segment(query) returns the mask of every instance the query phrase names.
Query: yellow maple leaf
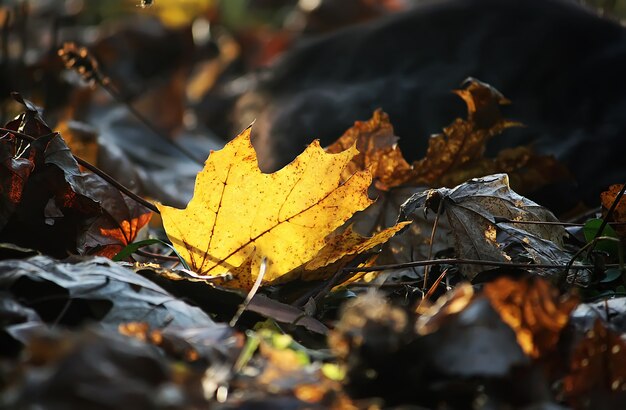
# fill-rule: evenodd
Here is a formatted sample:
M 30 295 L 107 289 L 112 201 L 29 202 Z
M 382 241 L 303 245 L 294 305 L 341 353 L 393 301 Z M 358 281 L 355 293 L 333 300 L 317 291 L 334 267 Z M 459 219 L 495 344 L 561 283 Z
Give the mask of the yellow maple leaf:
M 291 163 L 279 171 L 269 174 L 262 173 L 258 167 L 257 156 L 250 142 L 250 127 L 219 151 L 212 152 L 196 180 L 193 198 L 184 210 L 158 204 L 167 234 L 179 253 L 199 275 L 218 276 L 232 275 L 234 279 L 224 283 L 225 286 L 250 289 L 255 281 L 263 258 L 267 258 L 268 263 L 263 283 L 272 282 L 299 268 L 303 271 L 330 242 L 329 236 L 356 212 L 364 209 L 372 203 L 367 194 L 372 178 L 368 170 L 357 172 L 342 183 L 342 172 L 358 152 L 355 145 L 338 154 L 327 154 L 316 140 Z M 383 242 L 403 226 L 397 225 L 342 251 L 344 255 L 367 250 Z M 328 256 L 327 248 L 320 257 L 328 262 L 313 263 L 317 268 L 340 259 L 340 255 Z M 306 272 L 298 275 L 306 279 Z

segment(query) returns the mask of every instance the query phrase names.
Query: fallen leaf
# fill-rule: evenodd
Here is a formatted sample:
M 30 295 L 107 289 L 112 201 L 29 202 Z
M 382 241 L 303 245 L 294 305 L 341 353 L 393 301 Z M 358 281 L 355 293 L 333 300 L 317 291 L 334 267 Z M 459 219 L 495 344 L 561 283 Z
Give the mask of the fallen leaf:
M 62 263 L 57 260 L 43 256 L 37 256 L 21 260 L 12 260 L 0 261 L 0 289 L 10 292 L 27 307 L 32 307 L 46 323 L 58 323 L 70 326 L 89 321 L 97 321 L 104 326 L 116 329 L 120 323 L 130 322 L 139 318 L 154 328 L 164 329 L 170 326 L 199 326 L 218 329 L 227 326 L 214 323 L 204 312 L 174 297 L 157 285 L 132 271 L 124 268 L 105 258 L 99 257 L 76 263 Z M 48 296 L 41 301 L 41 294 Z
M 570 295 L 561 296 L 558 290 L 545 279 L 538 277 L 532 277 L 516 280 L 503 277 L 485 285 L 483 293 L 502 319 L 506 323 L 515 331 L 518 343 L 527 355 L 535 359 L 546 356 L 554 351 L 563 329 L 569 321 L 570 314 L 578 303 L 577 298 Z
M 503 322 L 497 313 L 485 298 L 479 297 L 473 298 L 469 305 L 463 306 L 466 301 L 466 295 L 462 294 L 451 300 L 451 304 L 443 304 L 444 311 L 441 317 L 437 318 L 437 330 L 424 336 L 422 349 L 426 352 L 436 352 L 436 354 L 425 354 L 424 359 L 431 362 L 435 372 L 467 378 L 474 377 L 483 377 L 504 378 L 515 370 L 528 365 L 530 361 L 516 341 L 515 335 L 511 328 Z M 456 303 L 461 304 L 460 310 L 454 309 Z
M 357 153 L 357 149 L 353 147 L 337 154 L 328 154 L 321 149 L 318 142 L 314 142 L 290 164 L 275 173 L 265 174 L 259 171 L 256 154 L 250 142 L 250 127 L 220 150 L 213 152 L 206 161 L 205 168 L 198 174 L 193 197 L 186 209 L 181 210 L 158 204 L 167 234 L 179 253 L 199 275 L 222 276 L 231 275 L 235 278 L 223 285 L 250 290 L 256 278 L 263 257 L 269 260 L 263 283 L 274 282 L 295 269 L 306 267 L 328 243 L 327 237 L 337 228 L 341 226 L 356 212 L 364 209 L 372 203 L 366 194 L 371 182 L 371 174 L 366 171 L 356 173 L 342 183 L 342 172 Z M 389 231 L 384 231 L 371 238 L 363 238 L 362 242 L 374 246 L 384 241 L 389 235 Z M 354 244 L 358 252 L 366 250 L 362 244 Z M 330 263 L 338 258 L 326 258 Z M 308 274 L 302 273 L 303 280 Z
M 16 157 L 15 149 L 17 145 L 14 137 L 9 134 L 0 139 L 0 166 L 2 169 L 0 172 L 0 230 L 4 227 L 19 204 L 22 198 L 24 187 L 30 175 L 34 168 L 34 164 L 27 158 Z
M 600 194 L 601 203 L 604 209 L 605 213 L 609 210 L 623 186 L 623 184 L 615 184 L 608 187 L 610 188 Z M 626 196 L 622 196 L 613 212 L 611 222 L 626 222 Z M 625 238 L 626 236 L 626 225 L 617 225 L 613 227 L 620 237 Z
M 4 394 L 3 403 L 8 408 L 81 408 L 116 409 L 130 407 L 140 409 L 169 407 L 188 408 L 202 408 L 210 405 L 203 395 L 201 383 L 202 372 L 178 361 L 169 360 L 154 347 L 140 341 L 98 328 L 88 328 L 78 331 L 49 331 L 39 334 L 28 343 L 25 353 L 15 367 L 20 370 L 12 379 L 11 394 Z
M 494 88 L 477 80 L 471 78 L 466 80 L 467 88 L 459 90 L 453 92 L 461 97 L 467 105 L 468 115 L 468 120 L 457 119 L 440 134 L 431 137 L 425 158 L 414 163 L 414 181 L 419 184 L 425 184 L 431 186 L 438 186 L 455 185 L 476 175 L 483 175 L 497 172 L 491 161 L 484 159 L 485 146 L 489 139 L 508 128 L 522 125 L 519 123 L 503 119 L 500 112 L 500 106 L 511 103 L 501 93 Z M 472 169 L 468 171 L 470 163 Z
M 508 173 L 512 189 L 522 194 L 530 192 L 534 192 L 548 185 L 568 180 L 572 178 L 571 174 L 565 165 L 561 163 L 552 155 L 539 155 L 530 146 L 520 146 L 501 150 L 493 160 L 495 171 L 492 173 Z
M 606 327 L 600 319 L 596 319 L 593 328 L 589 330 L 575 348 L 572 354 L 569 374 L 563 379 L 563 388 L 567 401 L 577 408 L 620 408 L 626 398 L 626 343 L 618 333 Z
M 345 168 L 342 176 L 345 181 L 356 172 L 371 169 L 375 187 L 380 190 L 386 191 L 402 184 L 410 177 L 412 168 L 404 158 L 397 143 L 398 139 L 395 135 L 387 114 L 378 108 L 369 121 L 358 121 L 336 141 L 325 149 L 330 153 L 338 153 L 350 148 L 355 144 L 359 152 Z
M 135 240 L 140 229 L 149 222 L 153 212 L 139 204 L 94 174 L 86 174 L 83 179 L 83 185 L 92 198 L 97 198 L 102 211 L 86 233 L 82 245 L 87 253 L 112 258 L 126 246 Z
M 429 334 L 438 330 L 444 322 L 453 315 L 457 314 L 463 310 L 471 303 L 474 298 L 475 293 L 471 284 L 465 282 L 458 285 L 452 290 L 437 299 L 436 303 L 429 306 L 427 299 L 418 306 L 417 311 L 420 315 L 416 323 L 416 330 L 418 334 L 423 335 Z
M 111 257 L 136 238 L 138 230 L 148 222 L 151 215 L 150 211 L 124 195 L 99 177 L 90 173 L 82 173 L 70 150 L 58 133 L 53 133 L 45 123 L 34 105 L 17 94 L 16 99 L 27 110 L 5 127 L 22 133 L 31 132 L 32 141 L 9 133 L 0 140 L 0 220 L 0 240 L 36 249 L 53 256 L 60 257 L 87 251 Z
M 520 246 L 527 250 L 530 258 L 537 263 L 545 263 L 544 255 L 559 255 L 559 260 L 565 260 L 567 255 L 563 250 L 563 237 L 567 234 L 562 226 L 552 225 L 509 223 L 505 221 L 557 222 L 557 218 L 548 210 L 512 191 L 509 186 L 507 174 L 497 174 L 473 179 L 452 189 L 446 188 L 436 189 L 416 193 L 401 206 L 401 220 L 406 220 L 420 209 L 428 209 L 438 212 L 440 207 L 450 225 L 455 250 L 459 258 L 503 262 L 511 261 L 513 257 L 504 249 L 498 234 L 504 231 L 508 237 L 517 240 Z M 484 266 L 462 265 L 462 272 L 471 280 L 480 272 L 491 268 Z M 543 249 L 544 240 L 550 243 Z
M 90 198 L 82 185 L 81 174 L 69 150 L 58 134 L 52 133 L 37 113 L 29 108 L 32 104 L 24 101 L 27 111 L 4 127 L 23 133 L 27 131 L 36 133 L 28 135 L 36 139 L 32 141 L 9 135 L 3 139 L 3 153 L 8 164 L 0 169 L 2 175 L 1 180 L 11 184 L 10 190 L 4 193 L 8 200 L 4 206 L 1 221 L 5 223 L 0 226 L 0 241 L 13 243 L 21 246 L 35 249 L 57 257 L 67 256 L 68 253 L 78 253 L 79 235 L 87 230 L 100 211 L 97 202 Z
M 91 164 L 98 166 L 99 149 L 98 140 L 98 135 L 96 130 L 87 124 L 65 118 L 57 124 L 56 129 L 62 136 L 72 153 Z M 65 115 L 72 115 L 71 111 Z

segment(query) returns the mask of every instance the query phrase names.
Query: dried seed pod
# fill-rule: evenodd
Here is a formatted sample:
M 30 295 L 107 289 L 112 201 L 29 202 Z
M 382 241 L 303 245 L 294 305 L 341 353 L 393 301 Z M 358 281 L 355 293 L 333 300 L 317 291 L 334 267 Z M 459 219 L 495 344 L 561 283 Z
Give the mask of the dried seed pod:
M 83 80 L 93 87 L 96 83 L 102 85 L 106 85 L 110 80 L 100 72 L 98 64 L 94 57 L 89 52 L 86 47 L 80 47 L 72 42 L 66 42 L 57 52 L 63 61 L 66 68 L 77 72 Z

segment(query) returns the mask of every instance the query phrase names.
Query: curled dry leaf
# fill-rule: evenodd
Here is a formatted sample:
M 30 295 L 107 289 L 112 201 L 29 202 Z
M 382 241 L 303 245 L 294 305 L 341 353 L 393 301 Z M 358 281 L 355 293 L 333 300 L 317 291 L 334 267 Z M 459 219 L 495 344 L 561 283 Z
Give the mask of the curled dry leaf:
M 468 120 L 457 119 L 440 134 L 431 137 L 427 151 L 426 157 L 414 164 L 415 173 L 414 178 L 416 182 L 432 186 L 454 185 L 475 175 L 468 175 L 468 165 L 472 164 L 473 171 L 483 175 L 495 172 L 492 161 L 484 160 L 484 154 L 487 141 L 507 128 L 522 125 L 516 122 L 506 120 L 502 118 L 499 106 L 511 103 L 501 93 L 494 88 L 477 80 L 469 78 L 465 89 L 453 91 L 464 100 L 467 106 L 468 114 Z
M 354 172 L 370 169 L 374 180 L 375 188 L 385 191 L 392 187 L 396 187 L 404 183 L 411 175 L 411 167 L 404 158 L 397 144 L 398 139 L 395 135 L 387 114 L 379 109 L 374 112 L 372 118 L 366 121 L 358 121 L 337 140 L 325 149 L 330 153 L 338 153 L 350 148 L 355 144 L 359 152 L 346 167 L 341 175 L 346 181 Z
M 623 184 L 614 184 L 609 187 L 609 189 L 601 193 L 601 202 L 605 212 L 611 207 L 621 189 L 623 188 Z M 613 212 L 611 220 L 613 222 L 626 222 L 626 196 L 623 195 Z M 626 225 L 615 225 L 615 230 L 622 238 L 626 237 Z
M 6 128 L 29 135 L 32 140 L 8 133 L 0 141 L 0 240 L 39 250 L 58 257 L 63 257 L 73 253 L 80 253 L 97 248 L 96 253 L 110 257 L 134 240 L 139 229 L 149 221 L 151 212 L 124 195 L 94 174 L 82 173 L 68 146 L 58 133 L 52 132 L 41 117 L 36 106 L 18 95 L 13 97 L 24 106 L 25 112 L 7 124 Z
M 455 249 L 458 257 L 466 259 L 506 262 L 512 259 L 500 242 L 499 233 L 504 232 L 511 239 L 527 250 L 528 257 L 536 263 L 544 263 L 547 255 L 564 260 L 568 259 L 563 247 L 563 238 L 566 234 L 564 227 L 557 225 L 525 224 L 504 223 L 500 221 L 545 221 L 554 222 L 558 219 L 548 210 L 511 190 L 507 174 L 497 174 L 473 179 L 452 189 L 444 188 L 425 191 L 416 193 L 401 206 L 401 220 L 419 216 L 418 210 L 428 209 L 438 212 L 440 208 L 449 222 Z M 461 268 L 468 279 L 473 279 L 479 272 L 488 269 L 488 267 L 466 265 Z
M 551 285 L 547 280 L 537 277 L 532 277 L 516 280 L 503 277 L 485 285 L 483 293 L 500 316 L 515 332 L 519 344 L 525 353 L 533 358 L 543 357 L 554 350 L 564 327 L 567 325 L 571 311 L 579 304 L 577 298 L 570 295 L 566 296 L 561 296 L 556 288 Z
M 147 224 L 152 216 L 152 212 L 136 202 L 94 174 L 86 174 L 83 178 L 83 185 L 93 198 L 97 198 L 102 211 L 85 234 L 84 247 L 89 253 L 111 258 L 121 251 L 125 246 L 133 242 L 141 228 Z
M 264 174 L 259 170 L 256 154 L 250 142 L 250 127 L 220 150 L 212 153 L 197 178 L 193 197 L 184 211 L 158 204 L 167 234 L 179 253 L 198 274 L 214 276 L 232 275 L 234 279 L 224 285 L 249 290 L 256 279 L 262 258 L 269 259 L 263 283 L 277 282 L 294 276 L 283 276 L 299 268 L 303 279 L 307 279 L 306 265 L 310 263 L 316 267 L 338 260 L 341 254 L 329 258 L 327 254 L 318 255 L 328 243 L 328 235 L 341 226 L 356 212 L 364 209 L 372 203 L 366 194 L 372 179 L 369 171 L 357 172 L 342 183 L 342 174 L 347 165 L 358 152 L 354 146 L 338 154 L 327 154 L 315 141 L 287 167 L 271 174 Z M 376 234 L 375 239 L 365 238 L 343 254 L 366 251 L 364 243 L 375 246 L 390 237 L 388 230 Z M 388 228 L 394 232 L 401 230 L 403 224 Z M 319 256 L 328 262 L 311 262 Z

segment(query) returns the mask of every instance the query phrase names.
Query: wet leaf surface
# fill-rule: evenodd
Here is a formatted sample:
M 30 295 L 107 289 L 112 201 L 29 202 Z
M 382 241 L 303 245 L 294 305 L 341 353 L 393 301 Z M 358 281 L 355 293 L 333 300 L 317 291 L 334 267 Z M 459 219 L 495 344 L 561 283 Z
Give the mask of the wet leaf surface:
M 568 260 L 568 256 L 562 248 L 563 238 L 566 233 L 562 226 L 554 225 L 511 223 L 507 221 L 556 222 L 556 218 L 550 211 L 512 191 L 509 186 L 507 174 L 497 174 L 471 180 L 452 189 L 444 188 L 415 194 L 402 205 L 401 218 L 405 219 L 418 212 L 422 212 L 426 209 L 435 212 L 442 212 L 448 219 L 457 256 L 464 259 L 504 262 L 511 261 L 511 257 L 498 239 L 499 232 L 504 232 L 526 249 L 531 259 L 538 263 L 542 263 L 548 260 L 554 261 L 554 254 L 559 256 L 558 261 Z M 478 266 L 466 266 L 462 268 L 465 275 L 471 280 L 480 272 L 490 268 Z

